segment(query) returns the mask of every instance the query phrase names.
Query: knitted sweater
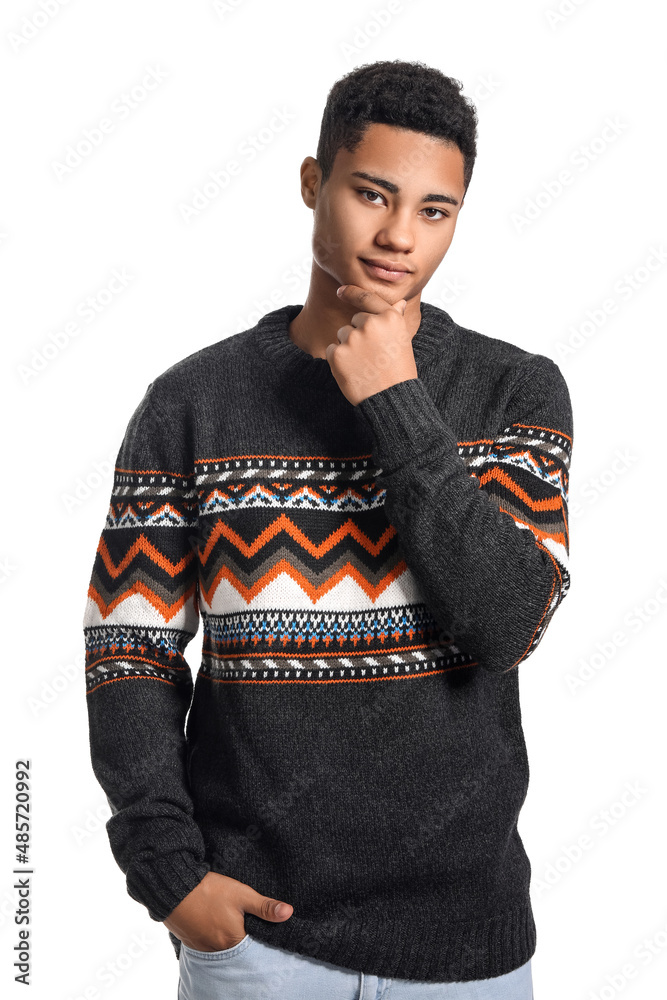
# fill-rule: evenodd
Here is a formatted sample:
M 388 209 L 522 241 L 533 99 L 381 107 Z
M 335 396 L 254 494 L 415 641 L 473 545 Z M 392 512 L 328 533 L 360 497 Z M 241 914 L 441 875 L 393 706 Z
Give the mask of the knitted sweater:
M 412 343 L 419 377 L 395 384 L 353 406 L 342 394 L 325 358 L 315 358 L 290 341 L 288 325 L 303 306 L 289 305 L 267 313 L 255 326 L 196 351 L 155 377 L 132 415 L 118 454 L 109 510 L 96 553 L 84 619 L 91 764 L 113 810 L 106 826 L 113 855 L 126 876 L 128 893 L 161 922 L 211 869 L 294 906 L 292 917 L 276 923 L 245 913 L 245 931 L 263 942 L 368 974 L 434 982 L 467 981 L 503 975 L 525 963 L 536 950 L 536 930 L 529 894 L 531 867 L 516 827 L 529 776 L 519 699 L 518 666 L 534 652 L 568 588 L 568 478 L 573 430 L 569 391 L 558 366 L 550 358 L 457 325 L 447 312 L 422 300 L 420 325 Z M 202 660 L 194 681 L 184 653 L 202 617 Z M 169 932 L 177 956 L 181 942 Z

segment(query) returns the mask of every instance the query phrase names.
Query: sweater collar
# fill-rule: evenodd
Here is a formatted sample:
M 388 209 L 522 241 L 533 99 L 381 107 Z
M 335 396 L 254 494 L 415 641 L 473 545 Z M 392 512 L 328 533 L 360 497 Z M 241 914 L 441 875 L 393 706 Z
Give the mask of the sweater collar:
M 315 386 L 322 389 L 340 391 L 326 358 L 314 357 L 294 343 L 289 336 L 289 325 L 302 309 L 303 304 L 290 304 L 278 308 L 264 315 L 252 330 L 254 339 L 264 358 L 274 371 L 278 371 L 290 381 Z M 413 351 L 418 369 L 441 352 L 455 325 L 447 312 L 423 300 L 420 302 L 421 322 L 412 340 Z

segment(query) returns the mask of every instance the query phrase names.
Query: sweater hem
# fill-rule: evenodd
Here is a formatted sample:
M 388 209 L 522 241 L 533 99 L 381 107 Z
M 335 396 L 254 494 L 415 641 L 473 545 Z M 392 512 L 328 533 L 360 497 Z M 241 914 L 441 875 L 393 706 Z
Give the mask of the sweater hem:
M 267 922 L 253 914 L 245 914 L 246 932 L 266 943 L 366 974 L 381 977 L 441 983 L 474 981 L 505 975 L 526 963 L 536 951 L 536 927 L 531 905 L 527 902 L 485 920 L 469 922 L 447 922 L 425 909 L 401 907 L 401 916 L 394 920 L 339 921 L 331 924 L 300 918 L 296 912 L 288 920 L 281 923 Z

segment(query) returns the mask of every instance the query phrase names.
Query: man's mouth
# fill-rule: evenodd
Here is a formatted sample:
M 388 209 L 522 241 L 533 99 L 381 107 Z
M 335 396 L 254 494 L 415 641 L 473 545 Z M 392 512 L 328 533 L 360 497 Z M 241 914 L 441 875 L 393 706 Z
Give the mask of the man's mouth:
M 368 270 L 374 277 L 390 281 L 399 281 L 411 272 L 403 265 L 399 263 L 383 259 L 373 258 L 371 259 L 359 258 Z

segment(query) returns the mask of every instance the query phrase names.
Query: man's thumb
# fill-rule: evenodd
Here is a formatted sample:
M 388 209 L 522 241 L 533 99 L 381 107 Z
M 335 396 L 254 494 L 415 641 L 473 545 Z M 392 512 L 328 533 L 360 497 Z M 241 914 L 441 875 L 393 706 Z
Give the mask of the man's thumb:
M 255 893 L 253 899 L 247 903 L 244 907 L 245 912 L 250 912 L 266 920 L 275 921 L 281 921 L 286 919 L 292 915 L 293 909 L 291 904 Z

